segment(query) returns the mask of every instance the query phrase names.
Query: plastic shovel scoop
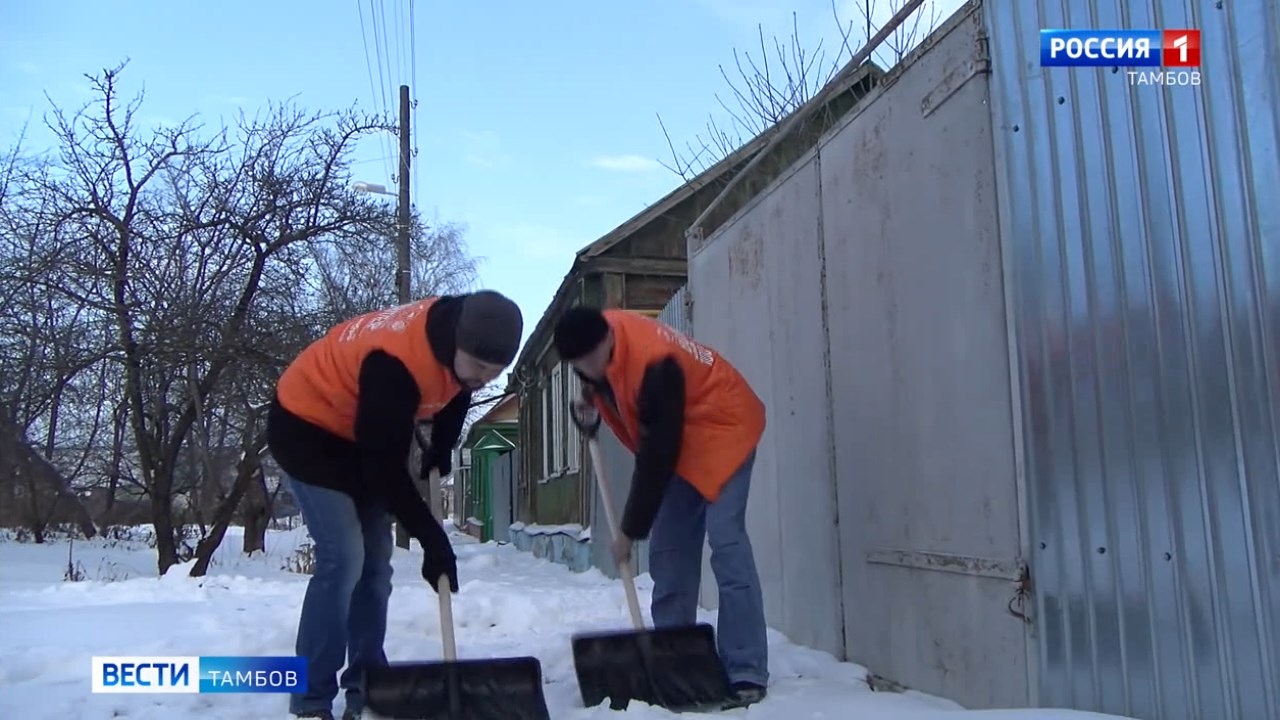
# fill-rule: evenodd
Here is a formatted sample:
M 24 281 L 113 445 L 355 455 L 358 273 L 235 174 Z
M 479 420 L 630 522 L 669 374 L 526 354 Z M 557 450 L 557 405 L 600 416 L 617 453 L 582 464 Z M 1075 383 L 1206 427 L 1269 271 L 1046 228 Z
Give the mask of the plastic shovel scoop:
M 631 565 L 629 561 L 620 564 L 619 571 L 623 581 L 633 629 L 599 633 L 580 633 L 571 639 L 576 673 L 584 706 L 594 707 L 608 697 L 612 710 L 625 709 L 633 699 L 674 711 L 720 709 L 729 695 L 729 681 L 717 650 L 714 629 L 705 622 L 683 627 L 646 629 L 639 607 Z M 610 529 L 614 536 L 619 532 L 595 434 L 583 427 L 588 436 L 590 455 Z
M 543 692 L 540 662 L 534 657 L 457 660 L 449 580 L 443 576 L 438 583 L 440 621 L 444 661 L 402 662 L 369 668 L 365 675 L 364 688 L 367 707 L 375 716 L 397 720 L 550 720 Z

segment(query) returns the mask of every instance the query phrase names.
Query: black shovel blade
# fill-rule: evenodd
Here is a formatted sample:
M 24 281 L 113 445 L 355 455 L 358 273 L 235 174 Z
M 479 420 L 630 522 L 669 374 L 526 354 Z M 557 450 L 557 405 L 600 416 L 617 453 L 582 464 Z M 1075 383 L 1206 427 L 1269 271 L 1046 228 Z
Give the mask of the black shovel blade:
M 370 668 L 365 673 L 364 687 L 367 708 L 378 716 L 394 720 L 550 720 L 543 692 L 540 662 L 534 657 L 427 662 L 396 663 Z
M 729 682 L 717 650 L 714 630 L 709 624 L 701 623 L 689 626 L 575 635 L 572 640 L 575 669 L 584 705 L 592 708 L 608 698 L 612 709 L 625 709 L 632 699 L 678 712 L 721 707 L 729 696 Z

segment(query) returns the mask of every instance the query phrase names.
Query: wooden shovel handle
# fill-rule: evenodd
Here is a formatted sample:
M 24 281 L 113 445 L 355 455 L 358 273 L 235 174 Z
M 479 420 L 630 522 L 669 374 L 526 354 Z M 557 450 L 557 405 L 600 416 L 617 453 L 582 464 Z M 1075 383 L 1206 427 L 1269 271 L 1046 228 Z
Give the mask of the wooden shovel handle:
M 588 447 L 595 477 L 600 494 L 611 536 L 616 539 L 621 531 L 614 512 L 609 484 L 604 473 L 604 465 L 596 437 L 589 437 Z M 645 628 L 634 583 L 634 575 L 630 560 L 619 563 L 619 570 L 623 583 L 631 618 L 635 629 L 642 632 Z
M 441 635 L 442 639 L 444 660 L 451 663 L 457 659 L 452 611 L 450 581 L 447 574 L 441 576 L 437 584 L 438 589 Z
M 440 623 L 444 660 L 448 662 L 456 661 L 456 648 L 451 598 L 450 580 L 446 572 L 439 578 L 436 585 L 439 605 Z M 439 470 L 433 467 L 429 474 L 429 482 L 433 485 L 439 481 Z M 443 518 L 436 518 L 440 522 L 443 529 Z

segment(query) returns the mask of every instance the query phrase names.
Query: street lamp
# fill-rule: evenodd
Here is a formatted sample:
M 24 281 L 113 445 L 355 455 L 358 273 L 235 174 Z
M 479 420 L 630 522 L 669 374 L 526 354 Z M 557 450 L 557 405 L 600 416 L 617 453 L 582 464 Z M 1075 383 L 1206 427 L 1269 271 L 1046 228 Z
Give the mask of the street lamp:
M 371 194 L 376 194 L 393 196 L 397 193 L 389 192 L 385 186 L 386 185 L 365 182 L 363 181 L 356 181 L 352 187 L 357 192 Z
M 397 217 L 398 242 L 397 283 L 398 303 L 403 304 L 410 302 L 410 228 L 407 195 L 407 187 L 402 179 L 402 189 L 399 195 Z M 398 194 L 387 190 L 385 185 L 360 181 L 356 181 L 351 188 L 360 193 L 394 196 Z

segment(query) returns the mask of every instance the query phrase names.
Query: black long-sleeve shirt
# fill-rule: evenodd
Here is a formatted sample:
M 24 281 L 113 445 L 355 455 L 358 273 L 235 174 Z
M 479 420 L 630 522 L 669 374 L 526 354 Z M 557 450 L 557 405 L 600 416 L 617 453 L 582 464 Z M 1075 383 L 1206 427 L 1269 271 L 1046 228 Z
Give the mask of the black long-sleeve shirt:
M 632 482 L 621 523 L 622 534 L 633 539 L 642 539 L 648 536 L 669 483 L 675 474 L 677 462 L 682 451 L 682 441 L 685 419 L 686 397 L 685 377 L 682 369 L 673 357 L 667 356 L 646 368 L 637 397 L 638 445 Z M 593 384 L 596 390 L 603 393 L 608 402 L 612 402 L 613 392 L 606 381 Z
M 421 395 L 411 374 L 401 361 L 386 352 L 374 351 L 365 358 L 359 372 L 354 444 L 287 411 L 276 398 L 270 410 L 268 441 L 273 456 L 285 472 L 298 481 L 348 493 L 358 505 L 381 504 L 424 546 L 443 537 L 443 529 L 414 485 L 407 463 Z M 451 368 L 455 349 L 454 337 L 460 298 L 443 296 L 430 308 L 426 322 L 428 341 L 436 360 Z M 463 389 L 432 418 L 431 445 L 433 452 L 447 452 L 457 444 L 471 400 L 471 393 Z

